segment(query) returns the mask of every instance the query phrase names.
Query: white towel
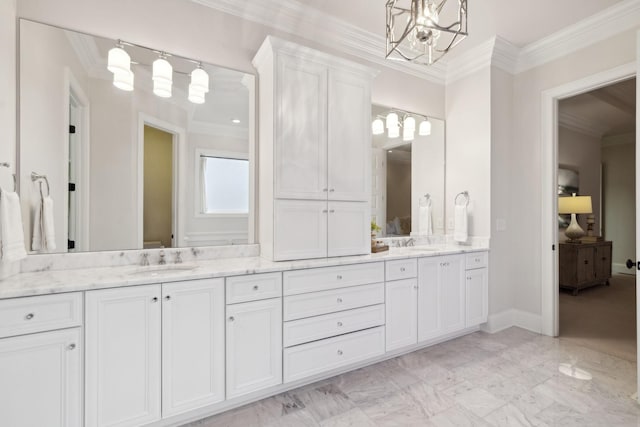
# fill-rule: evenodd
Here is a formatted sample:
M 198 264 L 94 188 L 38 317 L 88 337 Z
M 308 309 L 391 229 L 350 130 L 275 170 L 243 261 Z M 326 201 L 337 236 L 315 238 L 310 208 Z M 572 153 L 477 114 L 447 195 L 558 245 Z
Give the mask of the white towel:
M 8 192 L 0 189 L 0 253 L 2 260 L 11 261 L 16 261 L 26 257 L 26 253 L 24 241 L 24 237 L 19 196 L 14 192 Z
M 37 205 L 34 217 L 34 222 L 32 244 L 32 250 L 37 251 L 52 251 L 56 250 L 53 207 L 53 201 L 50 196 L 43 196 Z
M 467 241 L 468 237 L 468 230 L 467 207 L 464 205 L 456 205 L 454 213 L 454 240 L 458 242 L 463 243 Z
M 426 205 L 420 205 L 419 207 L 418 228 L 420 236 L 430 236 L 433 234 L 432 219 L 432 209 L 430 204 Z

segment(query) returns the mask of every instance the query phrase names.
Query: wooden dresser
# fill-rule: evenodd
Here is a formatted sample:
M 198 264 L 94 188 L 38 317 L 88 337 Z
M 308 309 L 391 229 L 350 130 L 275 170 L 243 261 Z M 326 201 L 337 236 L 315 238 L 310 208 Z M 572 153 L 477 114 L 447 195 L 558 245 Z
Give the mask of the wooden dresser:
M 568 288 L 573 290 L 573 295 L 577 295 L 579 290 L 588 287 L 600 284 L 604 284 L 609 285 L 609 278 L 611 277 L 612 265 L 612 241 L 598 241 L 600 242 L 578 243 L 559 243 L 559 285 L 563 288 Z

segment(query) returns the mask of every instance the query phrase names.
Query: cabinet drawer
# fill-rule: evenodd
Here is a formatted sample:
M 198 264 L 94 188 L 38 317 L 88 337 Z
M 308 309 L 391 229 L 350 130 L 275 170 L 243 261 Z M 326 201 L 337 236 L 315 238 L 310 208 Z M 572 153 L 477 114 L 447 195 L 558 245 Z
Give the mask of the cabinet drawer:
M 69 293 L 65 294 L 51 295 L 0 300 L 0 337 L 5 337 L 71 327 L 82 325 L 82 293 Z
M 283 281 L 284 295 L 292 295 L 338 288 L 382 282 L 384 281 L 384 262 L 376 262 L 374 263 L 369 263 L 312 269 L 284 272 Z
M 390 281 L 406 279 L 413 278 L 417 277 L 417 259 L 407 259 L 409 260 L 404 260 L 386 261 L 386 270 L 385 275 L 386 281 Z
M 474 253 L 470 253 L 465 256 L 466 265 L 465 269 L 469 270 L 471 269 L 482 268 L 487 267 L 488 263 L 488 256 L 487 252 L 478 252 Z
M 284 323 L 283 334 L 284 332 L 284 346 L 288 347 L 369 328 L 384 325 L 385 323 L 385 306 L 382 304 L 367 307 L 303 319 Z
M 383 326 L 362 331 L 288 348 L 284 349 L 284 383 L 297 380 L 381 355 L 384 353 L 385 339 L 384 327 Z
M 231 304 L 280 297 L 282 294 L 282 278 L 281 273 L 270 273 L 231 277 L 226 278 L 226 303 Z
M 384 283 L 378 283 L 378 284 L 358 286 L 299 295 L 289 296 L 284 298 L 284 320 L 287 321 L 314 316 L 357 308 L 372 305 L 384 303 Z

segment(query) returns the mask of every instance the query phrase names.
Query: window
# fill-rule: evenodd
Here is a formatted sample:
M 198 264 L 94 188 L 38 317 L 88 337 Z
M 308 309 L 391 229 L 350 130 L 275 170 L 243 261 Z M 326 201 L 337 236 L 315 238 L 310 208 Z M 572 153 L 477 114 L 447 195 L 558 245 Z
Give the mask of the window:
M 249 160 L 242 159 L 210 156 L 200 155 L 202 202 L 202 214 L 248 214 L 249 208 Z

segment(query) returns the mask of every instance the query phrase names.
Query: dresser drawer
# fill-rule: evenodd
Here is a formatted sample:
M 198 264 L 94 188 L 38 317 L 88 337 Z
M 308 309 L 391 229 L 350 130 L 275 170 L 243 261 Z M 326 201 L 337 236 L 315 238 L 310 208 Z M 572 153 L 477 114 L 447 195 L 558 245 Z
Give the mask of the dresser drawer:
M 487 267 L 488 263 L 488 252 L 477 252 L 475 253 L 466 254 L 465 260 L 466 262 L 466 268 L 467 270 Z
M 384 283 L 378 283 L 378 284 L 358 286 L 284 297 L 284 320 L 287 321 L 330 313 L 372 305 L 384 303 Z
M 384 262 L 378 262 L 374 263 L 369 263 L 331 267 L 302 270 L 284 272 L 283 281 L 284 295 L 292 295 L 338 288 L 382 282 L 384 281 Z
M 381 355 L 384 353 L 385 341 L 384 326 L 362 331 L 288 348 L 284 349 L 284 383 L 297 380 Z
M 384 325 L 385 323 L 385 307 L 382 303 L 378 305 L 372 306 L 319 316 L 287 322 L 285 322 L 283 327 L 284 339 L 284 346 L 288 347 L 369 328 Z
M 282 296 L 282 275 L 279 273 L 269 273 L 230 277 L 226 278 L 226 304 L 232 304 L 246 302 L 265 299 L 280 297 Z
M 405 259 L 403 260 L 387 261 L 385 275 L 386 281 L 390 281 L 406 279 L 413 278 L 417 277 L 417 259 Z
M 0 338 L 78 326 L 82 325 L 82 293 L 69 293 L 63 294 L 29 297 L 0 300 Z

